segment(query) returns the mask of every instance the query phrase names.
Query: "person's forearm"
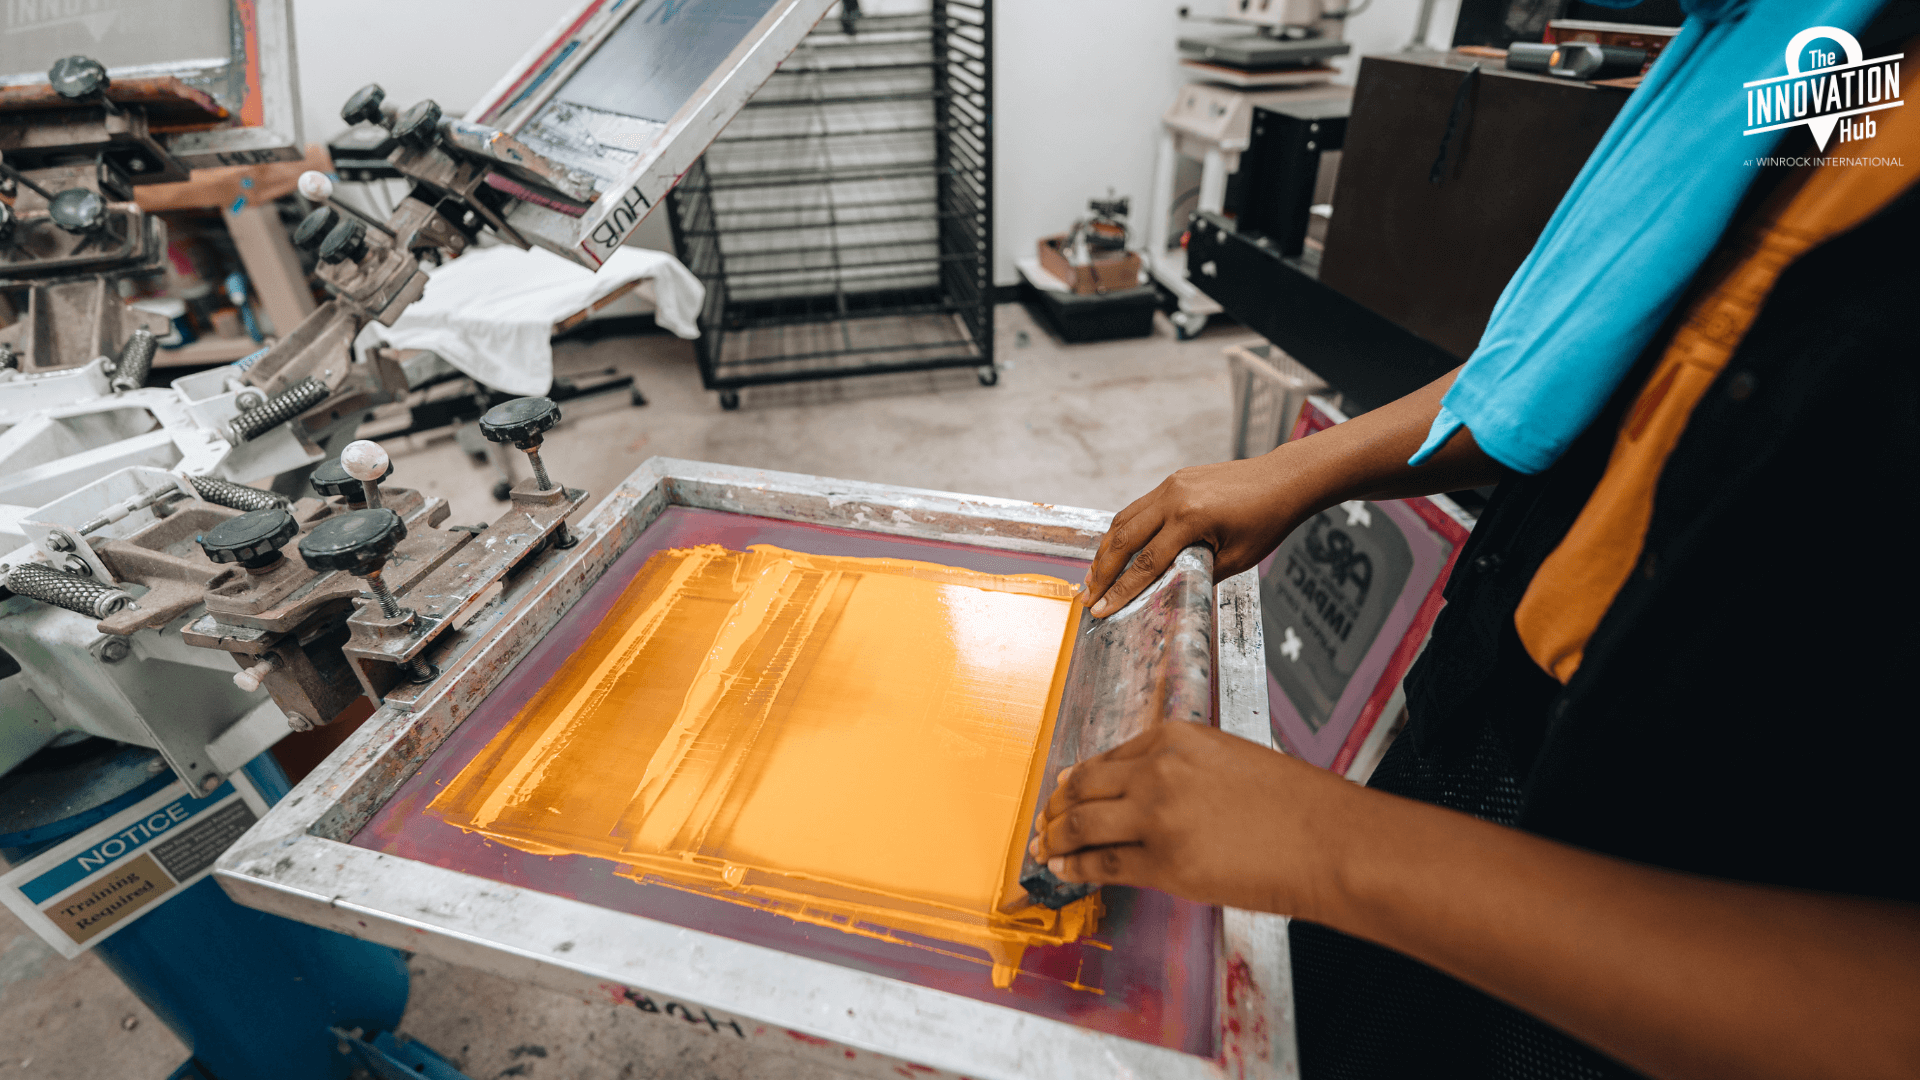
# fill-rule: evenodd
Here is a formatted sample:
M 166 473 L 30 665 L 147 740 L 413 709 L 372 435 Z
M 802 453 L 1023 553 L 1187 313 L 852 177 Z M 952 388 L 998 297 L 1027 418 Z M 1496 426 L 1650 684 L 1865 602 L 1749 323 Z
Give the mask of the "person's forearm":
M 1719 881 L 1611 859 L 1429 805 L 1358 790 L 1344 810 L 1334 867 L 1299 916 L 1402 951 L 1517 1006 L 1655 1077 L 1671 1080 L 1712 1077 L 1780 1078 L 1920 1076 L 1920 909 L 1907 905 Z
M 1169 566 L 1183 547 L 1197 543 L 1213 548 L 1215 577 L 1227 577 L 1253 566 L 1304 520 L 1339 503 L 1364 497 L 1402 498 L 1498 483 L 1504 473 L 1463 428 L 1421 467 L 1406 464 L 1424 441 L 1455 373 L 1449 375 L 1393 403 L 1301 440 L 1289 442 L 1262 457 L 1184 468 L 1116 514 L 1088 573 L 1085 594 L 1094 617 L 1104 617 L 1139 594 Z
M 1310 478 L 1322 488 L 1316 501 L 1321 509 L 1357 498 L 1406 498 L 1478 487 L 1500 482 L 1506 471 L 1480 448 L 1464 426 L 1422 466 L 1406 464 L 1426 439 L 1442 399 L 1459 372 L 1457 368 L 1440 379 L 1400 399 L 1300 441 L 1284 444 L 1276 454 L 1286 453 L 1285 464 L 1291 474 Z

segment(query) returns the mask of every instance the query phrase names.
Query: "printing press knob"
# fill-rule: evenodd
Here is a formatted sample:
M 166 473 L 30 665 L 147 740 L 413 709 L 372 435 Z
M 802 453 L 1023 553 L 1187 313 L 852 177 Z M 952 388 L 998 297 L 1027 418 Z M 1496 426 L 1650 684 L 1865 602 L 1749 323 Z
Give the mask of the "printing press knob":
M 356 221 L 342 221 L 327 234 L 319 249 L 319 257 L 325 263 L 334 264 L 350 260 L 356 262 L 365 257 L 368 251 L 365 226 Z
M 57 60 L 48 71 L 49 82 L 57 94 L 66 99 L 75 101 L 84 99 L 104 91 L 110 83 L 105 67 L 99 62 L 90 58 L 76 55 Z
M 392 510 L 381 508 L 358 510 L 324 521 L 300 541 L 299 550 L 308 567 L 316 571 L 344 571 L 364 580 L 388 619 L 401 619 L 406 626 L 413 622 L 413 612 L 402 607 L 384 582 L 381 572 L 387 559 L 399 542 L 407 536 L 404 521 Z M 423 682 L 432 677 L 432 666 L 419 657 L 406 665 L 410 678 Z
M 556 426 L 562 417 L 559 407 L 547 397 L 524 397 L 507 401 L 488 410 L 479 421 L 480 430 L 489 441 L 500 443 L 510 442 L 518 448 L 526 450 L 539 446 L 542 441 L 542 434 Z
M 59 192 L 49 203 L 49 214 L 55 225 L 68 232 L 83 235 L 96 231 L 105 224 L 107 213 L 107 201 L 97 192 L 82 187 Z
M 299 552 L 309 567 L 316 571 L 342 571 L 358 576 L 366 576 L 379 570 L 407 532 L 403 519 L 391 509 L 358 510 L 324 520 L 299 542 Z
M 315 491 L 327 497 L 340 497 L 345 499 L 352 508 L 358 508 L 365 505 L 366 497 L 364 485 L 344 468 L 339 457 L 324 463 L 314 470 L 308 481 Z M 377 479 L 384 480 L 393 473 L 390 460 L 387 469 Z
M 362 485 L 364 501 L 374 509 L 382 505 L 378 484 L 393 473 L 393 468 L 389 455 L 378 444 L 368 440 L 356 440 L 344 448 L 339 458 L 341 469 Z
M 366 123 L 381 123 L 384 117 L 382 107 L 385 97 L 385 93 L 382 87 L 376 83 L 370 83 L 356 91 L 346 102 L 340 113 L 342 120 L 349 124 Z
M 237 563 L 249 570 L 260 570 L 272 565 L 281 558 L 280 549 L 298 533 L 298 523 L 286 509 L 277 507 L 252 511 L 228 520 L 196 538 L 209 559 L 216 563 Z
M 332 206 L 321 206 L 309 213 L 298 225 L 293 235 L 293 241 L 296 246 L 306 251 L 317 252 L 325 238 L 341 222 L 340 214 Z
M 394 135 L 402 141 L 418 149 L 426 149 L 432 146 L 436 138 L 438 125 L 442 117 L 442 110 L 433 99 L 426 99 L 412 106 L 398 116 L 392 128 Z
M 297 179 L 297 188 L 301 196 L 312 202 L 324 204 L 330 200 L 334 190 L 331 178 L 325 173 L 318 170 L 306 170 Z

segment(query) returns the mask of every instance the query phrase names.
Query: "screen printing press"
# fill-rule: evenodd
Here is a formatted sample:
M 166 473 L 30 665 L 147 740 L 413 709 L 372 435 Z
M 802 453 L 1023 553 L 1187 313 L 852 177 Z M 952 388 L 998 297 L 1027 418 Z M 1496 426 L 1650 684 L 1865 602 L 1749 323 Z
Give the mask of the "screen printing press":
M 502 582 L 502 590 L 419 657 L 438 677 L 392 686 L 373 716 L 217 863 L 216 877 L 236 901 L 320 927 L 692 1024 L 767 1054 L 824 1056 L 855 1075 L 951 1071 L 973 1077 L 1277 1077 L 1297 1074 L 1284 919 L 1190 904 L 1156 892 L 1113 888 L 1085 900 L 1023 857 L 1031 816 L 1060 770 L 1157 722 L 1205 722 L 1270 745 L 1258 587 L 1253 571 L 1213 586 L 1208 552 L 1190 548 L 1148 593 L 1108 619 L 1091 621 L 1071 595 L 1109 520 L 1100 512 L 653 458 L 573 528 L 578 545 L 549 548 Z M 743 847 L 751 813 L 706 790 L 656 793 L 625 851 L 526 841 L 510 822 L 513 799 L 470 779 L 503 749 L 545 738 L 543 701 L 597 702 L 593 681 L 621 656 L 638 656 L 648 594 L 669 570 L 685 578 L 697 554 L 729 558 L 894 568 L 920 578 L 965 575 L 1055 606 L 1041 689 L 1048 720 L 1019 752 L 1018 807 L 1001 830 L 1007 899 L 984 920 L 995 925 L 1052 926 L 1091 903 L 1105 909 L 1088 933 L 1029 934 L 1011 954 L 961 943 L 928 922 L 851 902 L 851 885 L 729 863 L 703 881 L 674 872 L 712 849 L 719 821 Z M 821 775 L 797 778 L 791 812 L 754 826 L 769 836 L 810 837 L 836 813 L 851 811 L 851 833 L 900 848 L 894 818 L 915 810 L 915 777 Z M 600 768 L 602 752 L 565 767 L 569 731 L 543 757 L 494 771 L 526 793 L 567 768 Z M 739 742 L 736 749 L 797 740 L 798 705 Z M 642 843 L 660 820 L 705 838 L 706 848 Z M 840 688 L 820 712 L 832 715 L 868 678 L 821 683 L 826 656 L 801 681 Z M 741 749 L 744 770 L 764 793 L 778 769 Z M 755 595 L 748 589 L 718 631 L 710 662 Z M 917 734 L 890 717 L 861 740 Z M 447 810 L 469 788 L 487 820 Z M 936 751 L 950 765 L 980 751 L 960 741 Z M 617 724 L 646 711 L 611 709 Z

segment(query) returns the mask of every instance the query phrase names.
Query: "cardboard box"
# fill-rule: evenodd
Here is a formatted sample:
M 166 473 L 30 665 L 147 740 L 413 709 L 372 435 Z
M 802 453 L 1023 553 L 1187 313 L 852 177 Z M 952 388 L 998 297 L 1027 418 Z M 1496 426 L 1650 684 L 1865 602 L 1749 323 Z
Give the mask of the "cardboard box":
M 1093 253 L 1093 261 L 1089 266 L 1077 267 L 1070 264 L 1063 249 L 1068 237 L 1064 234 L 1041 239 L 1037 247 L 1041 267 L 1070 287 L 1075 293 L 1088 295 L 1140 287 L 1140 255 L 1130 251 Z

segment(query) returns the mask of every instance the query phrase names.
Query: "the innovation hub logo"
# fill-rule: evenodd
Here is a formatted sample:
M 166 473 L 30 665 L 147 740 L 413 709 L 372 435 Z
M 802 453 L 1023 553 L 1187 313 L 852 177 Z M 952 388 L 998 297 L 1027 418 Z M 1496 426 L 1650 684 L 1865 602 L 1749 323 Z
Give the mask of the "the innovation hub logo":
M 1745 83 L 1748 136 L 1805 124 L 1823 153 L 1837 130 L 1840 143 L 1873 137 L 1878 127 L 1871 113 L 1903 105 L 1900 95 L 1900 66 L 1904 52 L 1867 59 L 1857 39 L 1843 29 L 1820 25 L 1798 32 L 1785 47 L 1786 75 Z

